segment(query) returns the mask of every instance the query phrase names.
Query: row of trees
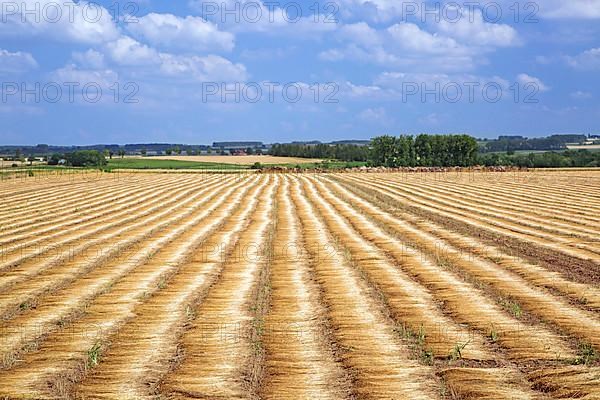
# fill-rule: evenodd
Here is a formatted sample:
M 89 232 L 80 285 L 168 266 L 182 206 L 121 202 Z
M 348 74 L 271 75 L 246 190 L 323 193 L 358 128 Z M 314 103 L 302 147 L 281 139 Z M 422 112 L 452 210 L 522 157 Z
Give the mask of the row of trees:
M 370 163 L 375 166 L 398 167 L 407 167 L 422 166 L 429 167 L 470 166 L 477 165 L 478 145 L 475 139 L 467 135 L 429 135 L 423 134 L 416 137 L 410 136 L 383 136 L 372 139 Z
M 270 154 L 276 156 L 282 156 L 306 158 L 332 159 L 349 162 L 356 161 L 368 162 L 373 166 L 399 167 L 424 166 L 471 166 L 477 163 L 478 144 L 474 138 L 466 135 L 424 135 L 410 136 L 381 136 L 373 139 L 370 146 L 364 146 L 348 144 L 314 144 L 276 144 L 272 146 Z
M 61 160 L 65 160 L 66 165 L 76 167 L 94 167 L 105 166 L 107 162 L 104 154 L 94 150 L 81 150 L 62 154 L 54 153 L 48 160 L 48 165 L 58 165 Z
M 561 135 L 554 135 L 542 138 L 527 138 L 519 136 L 512 137 L 510 136 L 501 136 L 495 140 L 488 140 L 482 143 L 480 151 L 484 153 L 491 152 L 503 152 L 526 151 L 549 151 L 562 150 L 566 149 L 568 143 L 579 143 L 587 139 L 586 135 L 563 134 Z
M 600 152 L 591 152 L 587 150 L 569 150 L 562 152 L 552 152 L 519 154 L 507 154 L 509 153 L 500 154 L 496 153 L 492 154 L 482 154 L 479 158 L 479 164 L 487 166 L 495 166 L 499 165 L 506 166 L 512 166 L 532 168 L 548 168 L 571 167 L 600 167 Z
M 321 144 L 312 146 L 296 144 L 274 146 L 278 151 L 274 155 L 331 159 L 336 159 L 349 162 L 354 161 L 366 161 L 373 166 L 398 167 L 410 167 L 419 166 L 432 167 L 471 166 L 475 165 L 496 166 L 511 166 L 535 168 L 562 167 L 600 167 L 600 152 L 591 152 L 587 150 L 572 150 L 561 152 L 554 152 L 519 154 L 500 153 L 478 154 L 478 145 L 475 139 L 466 135 L 420 135 L 416 137 L 410 136 L 383 136 L 373 139 L 371 146 L 343 145 L 325 145 Z M 106 155 L 96 150 L 82 150 L 61 154 L 54 154 L 48 158 L 48 165 L 58 165 L 63 159 L 66 165 L 76 167 L 101 167 L 107 164 Z M 298 150 L 307 148 L 314 149 L 305 153 Z
M 165 149 L 165 154 L 169 156 L 174 154 L 176 155 L 180 155 L 184 152 L 189 156 L 202 154 L 202 150 L 198 148 L 191 147 L 187 147 L 183 149 L 178 146 L 174 147 Z M 245 148 L 245 153 L 249 155 L 258 154 L 262 154 L 260 150 L 256 150 L 251 147 Z M 215 154 L 225 155 L 228 153 L 222 148 L 214 149 Z M 205 153 L 209 155 L 213 153 L 213 149 L 207 148 Z M 146 149 L 142 149 L 141 152 L 144 157 L 147 153 Z
M 102 154 L 106 157 L 112 159 L 115 154 L 115 153 L 113 150 L 105 149 Z M 118 154 L 122 159 L 126 154 L 126 153 L 124 149 L 119 149 L 116 154 Z
M 300 144 L 294 143 L 292 144 L 274 144 L 271 148 L 269 154 L 276 156 L 280 156 L 306 158 L 331 159 L 350 162 L 355 161 L 367 161 L 369 158 L 369 146 L 362 146 L 346 144 L 337 144 L 333 145 L 325 144 Z

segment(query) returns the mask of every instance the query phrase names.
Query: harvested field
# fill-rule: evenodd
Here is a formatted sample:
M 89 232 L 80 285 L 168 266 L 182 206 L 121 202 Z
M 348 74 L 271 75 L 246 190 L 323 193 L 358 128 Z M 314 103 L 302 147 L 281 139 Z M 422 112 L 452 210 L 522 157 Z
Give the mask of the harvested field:
M 100 173 L 65 176 L 56 174 L 0 182 L 0 399 L 553 399 L 600 399 L 600 171 L 556 171 L 517 172 L 377 173 L 294 174 Z M 295 162 L 256 157 L 263 163 Z

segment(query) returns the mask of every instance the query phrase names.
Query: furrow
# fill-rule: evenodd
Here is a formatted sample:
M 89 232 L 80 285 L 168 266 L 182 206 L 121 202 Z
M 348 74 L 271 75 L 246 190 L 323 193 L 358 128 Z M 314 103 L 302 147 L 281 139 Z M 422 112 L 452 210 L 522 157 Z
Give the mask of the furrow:
M 277 195 L 278 210 L 273 255 L 271 266 L 271 302 L 264 326 L 265 371 L 260 398 L 284 399 L 346 399 L 349 395 L 349 381 L 344 371 L 337 362 L 327 333 L 329 329 L 325 320 L 325 309 L 320 303 L 319 289 L 310 274 L 309 266 L 305 259 L 306 253 L 305 245 L 299 231 L 299 221 L 290 199 L 289 178 L 286 178 Z
M 39 338 L 42 334 L 61 328 L 70 317 L 104 291 L 109 289 L 113 284 L 136 268 L 149 260 L 161 248 L 186 232 L 193 224 L 201 222 L 209 215 L 206 210 L 200 207 L 207 205 L 213 210 L 216 196 L 227 193 L 232 190 L 226 187 L 199 192 L 199 196 L 205 196 L 201 200 L 196 202 L 193 207 L 179 211 L 159 225 L 151 227 L 143 235 L 139 235 L 138 243 L 112 258 L 108 258 L 84 275 L 72 276 L 70 280 L 52 288 L 53 292 L 45 296 L 41 294 L 35 299 L 36 305 L 33 310 L 25 310 L 15 318 L 2 324 L 0 341 L 2 352 L 3 364 L 8 365 L 14 360 L 14 355 L 23 347 Z M 180 225 L 175 225 L 175 222 L 186 220 Z
M 300 189 L 299 182 L 295 181 L 292 192 L 292 198 L 298 213 L 312 266 L 318 281 L 323 290 L 323 299 L 328 309 L 328 317 L 332 324 L 334 338 L 338 344 L 343 365 L 352 372 L 354 381 L 353 390 L 358 398 L 369 399 L 382 399 L 399 398 L 422 399 L 437 398 L 437 386 L 431 368 L 422 366 L 409 358 L 410 350 L 402 341 L 379 303 L 375 300 L 375 296 L 358 274 L 348 263 L 343 254 L 339 252 L 324 223 L 318 218 L 313 206 L 308 203 Z
M 539 390 L 549 394 L 553 399 L 572 399 L 595 400 L 600 399 L 600 367 L 566 366 L 555 368 L 543 368 L 530 373 L 528 377 L 534 386 Z
M 464 211 L 449 210 L 446 208 L 441 209 L 435 204 L 429 201 L 415 198 L 414 196 L 403 194 L 393 189 L 389 189 L 384 185 L 370 182 L 369 185 L 376 188 L 386 195 L 391 197 L 402 204 L 417 208 L 425 212 L 465 223 L 477 229 L 484 229 L 492 233 L 513 238 L 539 246 L 552 251 L 558 251 L 575 258 L 592 261 L 596 263 L 600 263 L 600 256 L 593 252 L 580 248 L 573 247 L 573 243 L 555 236 L 546 237 L 539 237 L 540 233 L 531 231 L 524 232 L 523 228 L 513 227 L 507 228 L 505 224 L 501 224 L 484 217 L 477 218 L 473 217 L 471 213 Z M 362 183 L 354 178 L 350 178 L 351 181 Z
M 540 394 L 522 388 L 528 384 L 522 374 L 507 369 L 491 368 L 487 369 L 477 368 L 449 368 L 439 372 L 444 381 L 446 394 L 452 399 L 471 400 L 489 399 L 490 400 L 501 400 L 514 399 L 523 400 L 544 399 L 547 397 Z
M 429 241 L 432 251 L 437 244 L 437 248 L 443 247 L 444 255 L 454 266 L 463 270 L 480 281 L 489 285 L 502 294 L 517 301 L 521 307 L 575 337 L 600 349 L 600 320 L 591 312 L 575 308 L 563 300 L 540 288 L 533 287 L 521 277 L 493 263 L 472 255 L 466 254 L 448 243 L 439 238 L 430 235 L 416 228 L 411 228 L 412 232 L 406 232 L 407 235 L 417 242 Z
M 450 311 L 454 319 L 462 323 L 466 323 L 507 349 L 511 358 L 518 360 L 527 360 L 540 359 L 545 360 L 570 359 L 576 357 L 568 344 L 552 332 L 539 325 L 528 325 L 510 315 L 489 299 L 483 291 L 463 280 L 452 271 L 436 262 L 436 258 L 429 255 L 438 254 L 441 245 L 445 249 L 452 249 L 435 237 L 428 237 L 399 219 L 388 215 L 373 206 L 369 207 L 363 202 L 356 201 L 356 207 L 376 221 L 394 230 L 398 237 L 409 243 L 400 247 L 389 241 L 378 240 L 371 229 L 365 229 L 363 225 L 353 224 L 358 231 L 399 262 L 405 270 L 430 289 L 438 301 L 443 301 L 446 309 Z M 420 247 L 428 251 L 428 255 L 415 249 Z M 326 198 L 335 203 L 335 197 L 332 195 Z
M 164 187 L 154 192 L 154 196 L 149 195 L 150 201 L 142 202 L 131 202 L 128 207 L 115 212 L 109 212 L 106 216 L 63 230 L 51 235 L 44 235 L 30 240 L 24 245 L 14 244 L 16 245 L 5 246 L 2 250 L 0 269 L 1 270 L 13 267 L 27 260 L 38 257 L 42 257 L 45 253 L 52 252 L 57 252 L 60 247 L 74 243 L 80 240 L 111 229 L 119 229 L 120 226 L 135 219 L 134 212 L 139 211 L 138 217 L 143 216 L 149 207 L 156 204 L 172 195 L 169 191 L 170 187 Z M 177 193 L 190 188 L 179 182 L 171 188 Z
M 575 302 L 590 308 L 600 308 L 600 290 L 593 285 L 575 282 L 565 279 L 561 274 L 528 262 L 520 257 L 507 253 L 499 247 L 488 245 L 473 236 L 462 234 L 445 229 L 431 221 L 420 218 L 405 212 L 399 211 L 381 201 L 377 207 L 373 203 L 378 200 L 371 196 L 369 202 L 365 201 L 366 192 L 362 192 L 363 199 L 351 191 L 351 187 L 347 193 L 336 182 L 332 182 L 332 187 L 336 192 L 346 196 L 353 203 L 359 203 L 363 207 L 378 215 L 378 219 L 382 224 L 391 226 L 397 222 L 388 214 L 388 212 L 421 231 L 441 239 L 465 254 L 471 254 L 501 266 L 517 274 L 535 286 L 551 288 L 569 297 Z M 437 245 L 436 249 L 430 250 L 441 256 L 446 256 L 444 246 Z
M 348 257 L 368 279 L 381 291 L 397 325 L 402 327 L 401 333 L 409 337 L 415 337 L 421 346 L 425 348 L 429 357 L 448 358 L 458 346 L 465 346 L 461 351 L 461 357 L 473 360 L 490 360 L 494 357 L 485 348 L 483 336 L 475 334 L 464 327 L 459 325 L 443 314 L 437 306 L 434 298 L 427 290 L 402 272 L 405 263 L 423 262 L 427 260 L 409 259 L 400 260 L 398 268 L 377 246 L 394 246 L 400 248 L 406 246 L 383 232 L 361 215 L 349 207 L 344 207 L 331 196 L 322 197 L 315 188 L 316 181 L 305 179 L 304 191 L 322 217 L 327 227 L 334 235 L 341 246 L 349 252 Z M 366 239 L 358 233 L 369 232 L 370 238 Z M 358 232 L 348 221 L 360 226 Z
M 247 196 L 250 200 L 246 202 L 225 220 L 221 227 L 207 238 L 188 260 L 180 266 L 176 274 L 164 284 L 165 288 L 135 310 L 136 316 L 123 327 L 111 340 L 110 349 L 102 356 L 102 361 L 83 382 L 75 387 L 77 397 L 87 398 L 124 399 L 134 399 L 153 398 L 157 383 L 170 367 L 169 360 L 175 358 L 177 351 L 177 342 L 192 311 L 193 304 L 197 303 L 200 297 L 217 278 L 223 263 L 223 254 L 228 254 L 244 232 L 247 222 L 259 201 L 265 202 L 271 197 L 271 187 L 261 194 L 264 187 L 255 187 Z
M 4 182 L 0 183 L 0 198 L 5 200 L 10 199 L 16 202 L 26 201 L 31 201 L 31 194 L 32 190 L 44 191 L 50 195 L 57 194 L 68 188 L 69 190 L 89 186 L 89 179 L 77 183 L 72 181 L 61 182 L 57 177 L 53 176 L 46 179 L 35 179 L 28 182 L 20 182 L 19 186 L 12 182 Z M 115 175 L 103 174 L 96 177 L 95 182 L 107 183 L 115 179 Z M 13 203 L 5 202 L 6 206 L 0 207 L 0 211 L 14 208 Z M 32 201 L 39 201 L 35 199 Z
M 0 278 L 0 315 L 5 314 L 7 304 L 13 304 L 20 287 L 45 287 L 39 274 L 45 274 L 45 279 L 57 279 L 66 271 L 71 274 L 78 271 L 84 271 L 122 251 L 135 244 L 140 235 L 133 235 L 137 231 L 151 231 L 147 228 L 156 222 L 161 223 L 161 219 L 181 206 L 180 202 L 195 191 L 188 188 L 161 195 L 144 205 L 140 205 L 142 212 L 130 216 L 123 220 L 121 224 L 116 223 L 114 229 L 108 229 L 104 234 L 71 247 L 63 248 L 57 247 L 52 254 L 47 254 L 30 259 L 4 273 Z M 191 198 L 198 198 L 202 193 L 197 193 Z M 37 277 L 37 281 L 32 281 L 31 277 Z M 166 197 L 170 200 L 162 202 Z M 126 222 L 136 221 L 134 224 Z M 190 203 L 188 198 L 185 204 Z
M 156 197 L 156 188 L 150 185 L 142 187 L 135 186 L 124 188 L 125 194 L 119 196 L 118 193 L 111 194 L 110 201 L 103 200 L 100 207 L 93 207 L 80 212 L 72 209 L 66 211 L 69 213 L 65 218 L 53 219 L 44 218 L 44 222 L 40 224 L 36 224 L 36 219 L 30 219 L 24 222 L 28 226 L 21 229 L 11 229 L 10 233 L 4 234 L 0 240 L 0 247 L 7 246 L 11 247 L 18 246 L 23 247 L 29 243 L 32 237 L 49 236 L 48 233 L 61 232 L 66 232 L 68 227 L 79 226 L 89 221 L 96 221 L 115 212 L 115 210 L 128 209 L 131 205 L 136 204 L 143 203 L 149 199 Z M 179 185 L 185 185 L 185 182 L 178 182 Z M 32 230 L 31 226 L 36 226 Z
M 253 366 L 253 358 L 260 354 L 260 337 L 255 336 L 256 324 L 261 322 L 256 319 L 252 309 L 257 306 L 253 300 L 255 294 L 262 289 L 259 284 L 261 272 L 269 261 L 270 231 L 274 202 L 273 195 L 280 179 L 275 176 L 275 182 L 271 182 L 248 226 L 236 245 L 227 256 L 219 278 L 210 289 L 195 311 L 197 317 L 182 338 L 183 359 L 165 379 L 160 390 L 166 396 L 173 399 L 192 398 L 225 398 L 230 399 L 253 398 L 256 389 L 255 384 L 257 377 L 249 367 Z
M 484 211 L 484 215 L 499 215 L 503 218 L 510 216 L 512 221 L 518 221 L 518 223 L 551 232 L 555 231 L 570 236 L 578 236 L 597 242 L 600 231 L 597 227 L 600 221 L 593 221 L 591 227 L 572 214 L 561 214 L 560 210 L 554 209 L 549 213 L 541 211 L 540 207 L 520 206 L 514 201 L 506 202 L 497 197 L 489 199 L 479 191 L 474 194 L 462 187 L 458 188 L 438 184 L 430 185 L 421 182 L 407 184 L 403 182 L 402 185 L 410 188 L 415 192 L 436 198 L 444 199 L 456 204 L 460 204 L 478 212 Z
M 86 199 L 96 199 L 99 194 L 105 194 L 107 190 L 118 184 L 134 184 L 141 185 L 152 182 L 151 177 L 144 177 L 144 179 L 139 179 L 139 177 L 123 176 L 123 177 L 109 179 L 107 178 L 94 180 L 94 184 L 92 187 L 90 181 L 85 181 L 80 184 L 66 185 L 59 185 L 47 189 L 39 185 L 32 185 L 27 194 L 21 199 L 11 198 L 5 202 L 7 206 L 2 208 L 0 212 L 0 217 L 13 223 L 13 216 L 18 219 L 25 218 L 32 212 L 49 214 L 58 210 L 63 211 L 65 206 L 74 205 L 80 203 L 83 199 L 81 193 L 85 193 Z
M 476 186 L 443 182 L 435 182 L 435 186 L 428 182 L 419 181 L 418 183 L 424 187 L 431 188 L 436 187 L 460 195 L 468 195 L 470 199 L 486 199 L 486 203 L 500 205 L 507 209 L 523 211 L 529 213 L 534 213 L 542 216 L 546 218 L 557 218 L 563 221 L 571 221 L 575 218 L 579 223 L 588 227 L 596 227 L 600 222 L 600 218 L 589 217 L 582 213 L 580 207 L 570 207 L 563 202 L 559 203 L 554 202 L 542 197 L 539 190 L 535 192 L 537 197 L 525 197 L 514 191 L 504 191 L 501 187 L 491 185 L 487 186 L 480 185 Z
M 76 227 L 71 230 L 76 233 L 68 234 L 60 241 L 55 241 L 44 238 L 36 239 L 29 242 L 27 246 L 19 246 L 11 252 L 12 258 L 6 253 L 0 254 L 1 259 L 0 270 L 5 272 L 14 270 L 27 271 L 31 268 L 38 270 L 54 263 L 61 262 L 76 256 L 99 242 L 100 237 L 109 237 L 114 233 L 124 232 L 130 227 L 126 224 L 151 215 L 162 206 L 174 204 L 196 188 L 181 184 L 172 187 L 168 186 L 158 190 L 150 200 L 142 203 L 131 205 L 131 209 L 122 210 L 106 217 L 107 221 L 113 221 L 103 225 L 96 221 L 89 223 L 91 229 L 79 233 Z M 36 241 L 45 241 L 45 243 L 32 243 Z M 0 282 L 0 287 L 7 284 Z M 45 260 L 44 264 L 39 262 Z M 3 276 L 10 276 L 8 273 Z
M 556 228 L 549 228 L 544 224 L 534 224 L 526 222 L 527 217 L 519 219 L 507 216 L 503 213 L 496 213 L 485 210 L 480 205 L 471 205 L 457 198 L 449 198 L 438 193 L 432 195 L 415 187 L 402 184 L 396 184 L 385 179 L 376 179 L 377 182 L 412 201 L 428 206 L 436 207 L 461 216 L 466 215 L 479 221 L 495 226 L 505 227 L 513 231 L 547 241 L 551 240 L 559 242 L 567 246 L 586 250 L 600 261 L 600 249 L 595 241 L 598 239 L 597 235 L 593 235 L 578 233 L 577 237 L 574 232 Z
M 487 245 L 473 237 L 469 237 L 444 229 L 430 221 L 424 221 L 409 215 L 403 215 L 402 218 L 406 219 L 423 231 L 439 237 L 463 252 L 473 254 L 487 261 L 499 265 L 508 270 L 517 274 L 531 284 L 541 288 L 550 288 L 568 297 L 575 303 L 585 307 L 600 310 L 600 289 L 596 286 L 589 284 L 576 282 L 564 278 L 563 274 L 546 269 L 514 255 L 505 253 L 499 247 Z
M 552 192 L 554 197 L 568 201 L 573 200 L 575 204 L 584 206 L 588 200 L 595 200 L 596 204 L 600 199 L 600 192 L 598 189 L 599 185 L 597 180 L 590 185 L 588 181 L 593 177 L 589 175 L 581 178 L 587 182 L 577 182 L 574 176 L 569 174 L 565 176 L 565 170 L 555 174 L 551 174 L 552 179 L 548 179 L 548 175 L 542 173 L 539 181 L 534 184 L 526 184 L 524 188 L 530 188 L 534 190 L 539 189 L 540 183 L 543 184 L 543 188 Z M 505 184 L 507 188 L 516 187 L 515 183 L 509 180 Z M 574 193 L 572 189 L 579 189 Z
M 82 193 L 77 193 L 77 200 L 70 203 L 61 201 L 59 212 L 56 208 L 50 209 L 37 207 L 33 210 L 29 211 L 22 218 L 12 217 L 9 224 L 3 224 L 3 231 L 10 231 L 0 235 L 1 240 L 0 244 L 4 244 L 8 240 L 13 241 L 29 236 L 38 235 L 56 230 L 69 225 L 85 221 L 85 217 L 91 216 L 96 218 L 100 216 L 99 212 L 111 208 L 116 208 L 133 200 L 142 199 L 151 188 L 150 184 L 141 185 L 137 182 L 129 184 L 120 184 L 117 191 L 114 187 L 104 187 L 96 194 L 86 191 Z M 169 181 L 156 181 L 157 188 L 169 183 Z M 66 220 L 70 224 L 61 224 Z M 49 226 L 53 229 L 42 229 Z M 31 226 L 35 226 L 35 230 L 31 230 Z M 153 183 L 152 190 L 156 188 Z M 47 195 L 42 193 L 42 197 Z
M 202 225 L 192 220 L 175 242 L 170 240 L 170 236 L 163 237 L 163 247 L 143 263 L 112 286 L 108 292 L 98 297 L 85 310 L 85 314 L 75 322 L 67 327 L 48 336 L 39 348 L 34 351 L 24 354 L 23 359 L 12 369 L 0 372 L 0 396 L 15 397 L 32 396 L 38 399 L 64 398 L 69 396 L 72 383 L 81 379 L 86 369 L 94 365 L 96 358 L 90 358 L 91 351 L 96 354 L 108 345 L 107 341 L 129 320 L 134 317 L 136 308 L 162 289 L 171 276 L 175 274 L 182 263 L 190 257 L 208 235 L 220 226 L 227 217 L 239 206 L 248 190 L 254 185 L 250 184 L 233 194 L 233 188 L 228 189 L 220 199 L 205 210 L 207 218 Z M 62 296 L 56 299 L 60 302 L 69 301 Z M 252 177 L 250 182 L 257 182 Z
M 406 180 L 451 187 L 461 187 L 476 193 L 480 191 L 484 194 L 489 193 L 501 196 L 503 200 L 511 199 L 529 206 L 534 205 L 543 207 L 548 206 L 550 210 L 560 208 L 566 211 L 595 220 L 600 207 L 594 205 L 589 196 L 580 197 L 577 193 L 589 192 L 589 188 L 581 188 L 569 181 L 569 187 L 574 190 L 565 196 L 559 194 L 556 187 L 547 186 L 548 180 L 532 185 L 523 183 L 530 180 L 525 172 L 521 172 L 510 176 L 510 181 L 501 180 L 505 173 L 478 173 L 474 174 L 460 173 L 458 179 L 451 179 L 453 174 L 445 174 L 441 177 L 437 175 L 425 174 L 412 174 L 393 177 L 397 182 Z

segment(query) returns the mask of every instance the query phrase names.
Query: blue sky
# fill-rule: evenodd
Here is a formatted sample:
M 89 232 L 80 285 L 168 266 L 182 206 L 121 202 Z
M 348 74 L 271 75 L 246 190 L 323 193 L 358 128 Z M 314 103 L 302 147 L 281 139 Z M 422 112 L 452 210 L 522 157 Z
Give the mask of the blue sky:
M 600 0 L 546 0 L 538 2 L 508 0 L 471 2 L 374 0 L 339 0 L 331 1 L 185 0 L 174 3 L 160 0 L 80 2 L 68 0 L 0 1 L 0 78 L 2 82 L 0 144 L 73 144 L 158 142 L 208 143 L 218 140 L 261 140 L 267 142 L 302 140 L 366 139 L 380 134 L 467 133 L 480 137 L 514 134 L 541 136 L 556 133 L 600 133 Z

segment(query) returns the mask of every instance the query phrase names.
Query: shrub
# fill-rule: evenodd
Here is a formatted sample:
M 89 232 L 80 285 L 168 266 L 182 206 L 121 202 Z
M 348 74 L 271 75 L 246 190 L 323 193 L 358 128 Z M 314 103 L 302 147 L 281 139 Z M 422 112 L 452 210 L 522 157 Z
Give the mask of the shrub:
M 54 166 L 58 165 L 60 161 L 63 157 L 61 154 L 55 153 L 54 154 L 53 153 L 49 159 L 48 157 L 48 162 L 47 160 L 48 165 L 52 165 Z

